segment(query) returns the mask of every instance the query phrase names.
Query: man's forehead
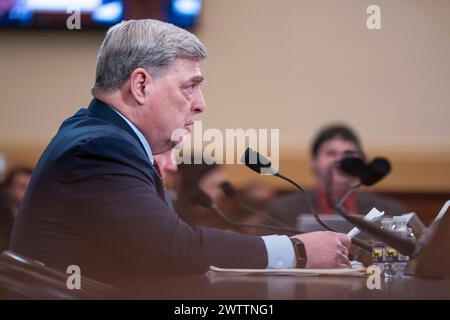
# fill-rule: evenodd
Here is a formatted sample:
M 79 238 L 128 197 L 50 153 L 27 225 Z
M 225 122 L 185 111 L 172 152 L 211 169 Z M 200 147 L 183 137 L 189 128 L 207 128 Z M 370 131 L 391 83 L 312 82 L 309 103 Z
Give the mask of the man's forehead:
M 196 60 L 179 58 L 176 58 L 172 63 L 169 73 L 182 73 L 188 80 L 196 82 L 203 82 L 204 78 L 201 72 L 200 61 Z
M 327 141 L 322 144 L 321 149 L 339 149 L 355 151 L 358 150 L 358 146 L 353 142 L 342 138 L 340 137 L 336 137 Z

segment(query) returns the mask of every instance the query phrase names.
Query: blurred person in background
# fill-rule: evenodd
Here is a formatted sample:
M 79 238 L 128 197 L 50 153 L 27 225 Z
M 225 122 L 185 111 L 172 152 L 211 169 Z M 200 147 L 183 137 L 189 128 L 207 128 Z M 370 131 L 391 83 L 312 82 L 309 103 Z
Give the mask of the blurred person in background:
M 9 171 L 5 178 L 4 182 L 0 186 L 0 252 L 6 250 L 8 247 L 10 237 L 15 218 L 28 186 L 32 173 L 32 169 L 27 167 L 19 167 Z
M 359 139 L 352 129 L 345 125 L 336 124 L 324 127 L 316 136 L 311 145 L 311 167 L 315 177 L 316 182 L 316 186 L 307 193 L 312 202 L 313 209 L 316 213 L 323 214 L 334 214 L 334 210 L 329 204 L 326 198 L 326 191 L 329 187 L 330 175 L 333 182 L 331 188 L 331 192 L 334 199 L 341 199 L 350 186 L 357 182 L 355 177 L 347 175 L 337 168 L 337 164 L 343 157 L 350 156 L 356 156 L 365 159 L 363 149 Z M 404 205 L 396 200 L 366 192 L 355 192 L 347 198 L 343 205 L 347 212 L 354 214 L 366 214 L 374 207 L 381 211 L 385 211 L 387 215 L 395 215 L 405 213 L 406 209 Z M 304 195 L 298 192 L 279 197 L 267 205 L 266 210 L 271 215 L 295 228 L 298 214 L 310 214 Z
M 205 226 L 231 230 L 235 229 L 210 210 L 193 204 L 190 198 L 197 188 L 199 188 L 210 196 L 214 203 L 221 203 L 225 198 L 225 196 L 220 188 L 220 184 L 228 179 L 223 167 L 216 163 L 208 164 L 202 161 L 200 164 L 195 164 L 192 156 L 191 164 L 183 163 L 178 166 L 178 172 L 175 189 L 178 196 L 175 206 L 175 210 L 185 222 L 195 226 Z
M 256 182 L 252 182 L 243 186 L 241 190 L 242 200 L 247 204 L 257 209 L 263 209 L 267 203 L 274 199 L 277 195 L 277 191 L 272 187 L 268 185 Z
M 229 208 L 231 214 L 238 220 L 245 223 L 255 225 L 273 225 L 273 222 L 267 219 L 267 215 L 263 212 L 265 206 L 277 196 L 277 191 L 271 186 L 257 182 L 251 182 L 236 190 L 239 198 L 239 202 L 235 201 L 233 203 L 234 205 Z M 256 235 L 265 235 L 273 233 L 274 230 L 250 227 L 240 227 L 239 231 L 244 233 Z M 249 211 L 248 207 L 255 209 L 261 212 L 261 214 Z M 240 201 L 241 205 L 238 205 Z M 278 222 L 276 225 L 279 226 Z

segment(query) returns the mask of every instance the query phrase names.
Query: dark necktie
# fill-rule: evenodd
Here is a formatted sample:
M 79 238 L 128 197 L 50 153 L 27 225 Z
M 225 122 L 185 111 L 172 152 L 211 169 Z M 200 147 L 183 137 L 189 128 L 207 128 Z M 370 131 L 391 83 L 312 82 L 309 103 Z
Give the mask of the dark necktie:
M 162 198 L 164 201 L 165 202 L 166 202 L 166 198 L 165 191 L 164 182 L 159 166 L 155 160 L 153 163 L 153 166 L 157 174 L 156 173 L 155 178 L 156 188 L 158 193 Z

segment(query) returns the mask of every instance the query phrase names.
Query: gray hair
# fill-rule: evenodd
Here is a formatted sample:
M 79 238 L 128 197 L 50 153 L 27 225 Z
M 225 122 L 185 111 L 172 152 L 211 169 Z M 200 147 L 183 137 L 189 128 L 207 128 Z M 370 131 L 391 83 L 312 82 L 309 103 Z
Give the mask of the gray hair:
M 200 60 L 207 57 L 207 49 L 194 34 L 168 23 L 150 19 L 123 21 L 109 29 L 101 45 L 97 60 L 95 84 L 91 91 L 93 95 L 99 91 L 120 89 L 135 68 L 145 68 L 153 77 L 162 76 L 176 58 Z

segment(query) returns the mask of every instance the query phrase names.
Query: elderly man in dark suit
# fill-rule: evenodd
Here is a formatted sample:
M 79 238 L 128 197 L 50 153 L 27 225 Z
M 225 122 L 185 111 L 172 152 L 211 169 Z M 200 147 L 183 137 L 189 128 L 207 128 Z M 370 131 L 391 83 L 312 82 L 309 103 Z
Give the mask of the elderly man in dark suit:
M 261 237 L 228 232 L 210 228 L 199 228 L 188 225 L 167 205 L 162 181 L 153 162 L 153 154 L 165 153 L 180 141 L 172 141 L 172 133 L 179 129 L 191 130 L 196 115 L 204 111 L 205 105 L 200 86 L 203 80 L 199 62 L 207 56 L 205 46 L 191 33 L 167 23 L 148 19 L 125 21 L 109 29 L 101 46 L 98 57 L 95 84 L 92 90 L 94 98 L 87 109 L 82 109 L 73 116 L 64 121 L 38 162 L 15 225 L 10 248 L 20 254 L 39 260 L 52 267 L 64 270 L 70 265 L 78 265 L 83 275 L 121 286 L 131 278 L 135 280 L 147 274 L 192 274 L 205 272 L 210 265 L 222 267 L 249 268 L 335 267 L 349 266 L 348 253 L 350 241 L 345 235 L 329 232 L 298 235 L 291 238 L 281 235 Z

